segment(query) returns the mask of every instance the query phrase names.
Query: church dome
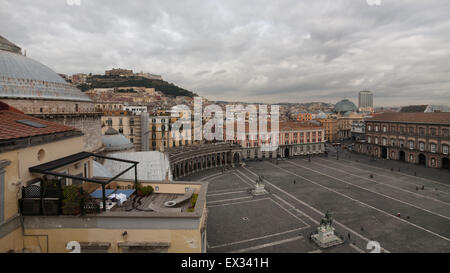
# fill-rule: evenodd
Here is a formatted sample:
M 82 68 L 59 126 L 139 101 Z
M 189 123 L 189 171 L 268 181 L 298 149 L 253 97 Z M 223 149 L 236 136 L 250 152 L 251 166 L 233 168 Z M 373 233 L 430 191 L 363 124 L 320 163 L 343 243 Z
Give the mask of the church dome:
M 88 96 L 75 87 L 65 82 L 63 78 L 46 66 L 32 59 L 17 53 L 5 50 L 0 50 L 0 98 L 23 99 L 67 100 L 70 101 L 79 101 L 92 102 Z
M 338 113 L 352 112 L 356 112 L 358 108 L 357 107 L 355 104 L 347 99 L 346 99 L 339 101 L 335 106 L 334 111 Z
M 114 151 L 118 151 L 129 150 L 134 148 L 134 145 L 122 134 L 121 134 L 114 129 L 112 128 L 108 128 L 103 137 L 102 135 L 102 141 L 107 152 Z

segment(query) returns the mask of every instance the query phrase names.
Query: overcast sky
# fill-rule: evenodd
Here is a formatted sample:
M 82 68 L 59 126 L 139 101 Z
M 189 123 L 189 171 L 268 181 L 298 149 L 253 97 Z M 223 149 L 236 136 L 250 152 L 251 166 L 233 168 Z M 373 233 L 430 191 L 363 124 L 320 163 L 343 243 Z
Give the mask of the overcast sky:
M 450 0 L 317 0 L 303 1 L 273 0 L 269 1 L 237 0 L 197 1 L 193 0 L 165 1 L 133 0 L 126 1 L 100 0 L 0 0 L 0 34 L 25 49 L 28 56 L 45 64 L 60 73 L 72 74 L 79 72 L 104 73 L 105 69 L 119 67 L 159 74 L 165 79 L 211 100 L 224 100 L 272 103 L 321 101 L 334 103 L 343 98 L 347 98 L 357 103 L 357 92 L 364 89 L 373 90 L 375 106 L 431 103 L 450 104 Z

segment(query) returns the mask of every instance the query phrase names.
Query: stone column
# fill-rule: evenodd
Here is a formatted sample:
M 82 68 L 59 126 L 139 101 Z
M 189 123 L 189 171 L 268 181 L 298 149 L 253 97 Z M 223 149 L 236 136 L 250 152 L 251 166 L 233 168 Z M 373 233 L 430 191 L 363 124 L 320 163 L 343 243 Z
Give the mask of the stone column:
M 5 168 L 11 164 L 11 161 L 7 160 L 0 160 L 0 223 L 2 223 L 5 219 L 4 220 L 5 214 L 4 215 L 5 206 L 5 191 L 6 193 L 5 186 Z

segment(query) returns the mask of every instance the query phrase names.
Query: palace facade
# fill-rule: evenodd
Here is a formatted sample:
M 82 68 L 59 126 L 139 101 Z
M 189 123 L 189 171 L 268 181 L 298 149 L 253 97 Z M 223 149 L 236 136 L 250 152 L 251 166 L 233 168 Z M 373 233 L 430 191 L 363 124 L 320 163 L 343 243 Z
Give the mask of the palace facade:
M 356 146 L 357 151 L 374 157 L 397 160 L 415 164 L 424 165 L 428 167 L 450 169 L 449 153 L 450 139 L 450 113 L 440 112 L 433 113 L 384 113 L 376 116 L 366 121 L 366 141 L 358 143 Z

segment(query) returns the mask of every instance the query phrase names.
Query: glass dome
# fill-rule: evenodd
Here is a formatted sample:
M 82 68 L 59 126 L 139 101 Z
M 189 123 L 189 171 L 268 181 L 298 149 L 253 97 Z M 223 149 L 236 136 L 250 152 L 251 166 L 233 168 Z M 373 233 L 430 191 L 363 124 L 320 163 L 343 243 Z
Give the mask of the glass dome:
M 88 96 L 75 87 L 67 83 L 56 73 L 46 66 L 34 60 L 20 54 L 2 50 L 0 50 L 0 98 L 17 98 L 59 100 L 80 101 L 93 102 Z
M 334 111 L 338 113 L 352 112 L 356 112 L 358 109 L 356 105 L 352 102 L 347 99 L 346 99 L 339 101 L 335 106 Z

